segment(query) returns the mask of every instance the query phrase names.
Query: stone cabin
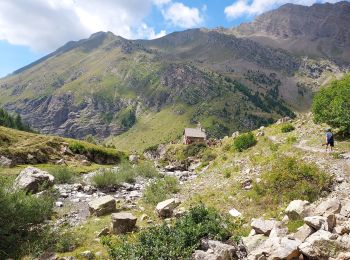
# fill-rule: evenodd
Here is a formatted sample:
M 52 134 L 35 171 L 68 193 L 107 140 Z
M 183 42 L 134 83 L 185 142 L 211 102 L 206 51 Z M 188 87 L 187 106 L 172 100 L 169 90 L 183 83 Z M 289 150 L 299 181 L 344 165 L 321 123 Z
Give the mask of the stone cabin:
M 183 143 L 188 145 L 189 144 L 195 143 L 198 144 L 206 144 L 206 139 L 207 137 L 205 132 L 204 129 L 203 130 L 199 124 L 197 127 L 198 128 L 185 128 L 183 135 Z

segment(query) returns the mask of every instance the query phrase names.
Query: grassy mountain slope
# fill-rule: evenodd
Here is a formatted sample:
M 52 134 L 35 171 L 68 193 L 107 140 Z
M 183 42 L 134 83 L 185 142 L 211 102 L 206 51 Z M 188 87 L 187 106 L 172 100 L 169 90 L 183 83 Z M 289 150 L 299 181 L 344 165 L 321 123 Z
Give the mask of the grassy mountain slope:
M 200 121 L 207 129 L 211 137 L 222 137 L 238 130 L 245 131 L 273 121 L 282 116 L 291 115 L 291 110 L 304 111 L 308 109 L 314 90 L 331 79 L 342 75 L 344 69 L 331 61 L 302 58 L 284 50 L 266 46 L 246 38 L 238 38 L 224 31 L 200 29 L 193 29 L 168 35 L 160 39 L 148 41 L 140 40 L 130 41 L 112 34 L 100 32 L 92 35 L 89 39 L 68 43 L 53 53 L 5 78 L 0 80 L 0 102 L 7 110 L 19 113 L 27 124 L 43 133 L 76 138 L 82 138 L 91 135 L 101 138 L 118 135 L 132 129 L 133 133 L 140 132 L 143 124 L 150 115 L 161 113 L 170 106 L 175 111 L 191 107 L 185 121 L 176 111 L 174 121 L 179 120 L 182 125 L 190 125 Z M 174 129 L 174 133 L 168 135 L 167 131 L 160 131 L 159 141 L 181 134 L 180 129 Z

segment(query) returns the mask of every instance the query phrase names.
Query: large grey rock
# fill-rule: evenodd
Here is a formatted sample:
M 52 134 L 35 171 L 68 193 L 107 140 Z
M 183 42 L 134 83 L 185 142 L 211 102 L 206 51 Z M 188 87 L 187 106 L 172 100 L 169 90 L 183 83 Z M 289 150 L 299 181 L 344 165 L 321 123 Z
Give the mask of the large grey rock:
M 54 176 L 51 175 L 47 173 L 47 172 L 34 167 L 28 167 L 24 169 L 23 169 L 17 177 L 14 182 L 14 188 L 24 190 L 30 193 L 36 193 L 42 189 L 45 189 L 54 185 Z
M 130 213 L 125 212 L 122 212 L 118 213 L 113 213 L 111 217 L 112 219 L 111 232 L 114 234 L 125 234 L 134 230 L 137 220 L 137 218 Z
M 177 199 L 173 198 L 161 202 L 157 204 L 156 209 L 156 211 L 159 217 L 164 218 L 168 218 L 172 216 L 173 215 L 173 211 L 180 203 L 181 202 Z
M 329 257 L 335 257 L 339 253 L 334 249 L 340 246 L 339 242 L 336 241 L 337 235 L 336 235 L 324 230 L 319 230 L 307 238 L 303 243 L 299 245 L 299 249 L 303 255 L 304 255 L 310 259 L 329 259 Z
M 342 207 L 340 211 L 340 215 L 344 216 L 345 217 L 350 218 L 350 201 L 347 201 Z
M 249 253 L 255 250 L 261 246 L 268 238 L 262 234 L 256 234 L 258 235 L 247 236 L 249 237 L 244 237 L 242 238 L 243 242 L 247 249 L 248 254 Z
M 331 214 L 335 214 L 340 212 L 341 208 L 341 202 L 336 198 L 330 198 L 320 203 L 317 207 L 315 211 L 316 214 L 318 215 Z
M 259 218 L 257 219 L 253 219 L 251 223 L 251 227 L 255 230 L 256 234 L 263 234 L 267 236 L 269 235 L 271 231 L 278 223 L 278 221 L 272 219 L 270 220 L 264 220 L 263 218 Z
M 297 259 L 300 254 L 298 247 L 301 242 L 298 240 L 294 240 L 287 237 L 274 237 L 268 239 L 259 247 L 248 255 L 248 260 L 279 259 Z
M 306 238 L 310 236 L 311 234 L 315 232 L 313 228 L 306 224 L 304 224 L 304 225 L 299 228 L 298 228 L 297 232 L 294 233 L 293 237 L 296 239 L 302 241 L 300 242 L 304 242 Z
M 4 156 L 0 156 L 0 167 L 9 168 L 14 166 L 13 163 L 14 162 L 10 159 Z
M 89 209 L 91 215 L 99 216 L 115 211 L 116 207 L 116 202 L 114 198 L 112 196 L 108 195 L 96 199 L 88 203 Z
M 290 202 L 288 206 L 285 210 L 286 215 L 292 220 L 295 219 L 301 219 L 309 215 L 310 213 L 310 203 L 307 201 L 298 200 L 294 200 Z
M 221 242 L 212 240 L 203 240 L 201 244 L 201 249 L 203 250 L 196 250 L 192 257 L 192 259 L 197 260 L 230 260 L 243 259 L 240 254 L 239 249 L 237 246 L 225 244 Z
M 269 259 L 298 259 L 300 253 L 298 249 L 299 244 L 300 246 L 300 241 L 296 240 L 293 240 L 286 237 L 282 237 L 279 242 L 273 245 L 272 244 L 272 249 L 270 254 Z
M 322 229 L 328 231 L 332 231 L 336 224 L 336 219 L 334 214 L 329 214 L 325 216 L 313 216 L 304 218 L 304 222 L 312 228 L 316 230 Z

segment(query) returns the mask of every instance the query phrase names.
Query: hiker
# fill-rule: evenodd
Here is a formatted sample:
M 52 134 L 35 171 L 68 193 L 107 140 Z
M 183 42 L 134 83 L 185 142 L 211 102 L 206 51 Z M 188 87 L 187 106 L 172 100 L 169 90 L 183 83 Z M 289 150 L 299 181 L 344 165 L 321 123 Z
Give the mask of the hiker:
M 330 151 L 333 151 L 334 143 L 334 137 L 332 132 L 330 128 L 327 128 L 326 131 L 326 144 L 325 142 L 326 148 L 326 152 L 328 151 L 328 147 L 330 147 Z

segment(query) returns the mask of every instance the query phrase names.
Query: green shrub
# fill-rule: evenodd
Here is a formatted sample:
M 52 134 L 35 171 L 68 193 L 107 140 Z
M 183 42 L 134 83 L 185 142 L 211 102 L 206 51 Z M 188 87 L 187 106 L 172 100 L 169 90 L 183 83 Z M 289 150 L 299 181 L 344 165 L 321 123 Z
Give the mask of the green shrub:
M 207 148 L 208 147 L 204 144 L 192 144 L 185 146 L 184 151 L 185 158 L 186 157 L 190 157 L 197 156 Z
M 0 177 L 0 255 L 0 259 L 12 258 L 19 259 L 25 254 L 32 251 L 29 249 L 40 240 L 43 234 L 43 229 L 37 224 L 40 224 L 51 216 L 54 199 L 48 196 L 37 197 L 32 195 L 27 195 L 26 192 L 12 189 L 12 183 Z
M 58 167 L 54 167 L 51 171 L 50 169 L 50 174 L 52 174 L 55 178 L 55 183 L 61 184 L 66 183 L 72 183 L 74 179 L 74 174 L 75 174 L 73 170 L 66 166 L 56 166 Z
M 250 133 L 246 133 L 239 136 L 234 139 L 234 147 L 237 151 L 241 152 L 253 146 L 258 142 L 252 132 L 248 132 Z
M 313 100 L 312 109 L 314 116 L 314 121 L 317 123 L 326 123 L 332 127 L 339 128 L 342 133 L 346 134 L 350 134 L 350 113 L 349 115 L 350 107 L 350 74 L 349 74 L 340 80 L 336 80 L 331 83 L 329 87 L 321 89 L 315 96 Z
M 113 187 L 119 184 L 117 180 L 117 174 L 115 171 L 109 170 L 104 170 L 96 174 L 92 177 L 92 182 L 96 187 L 101 188 L 108 188 Z
M 202 163 L 209 163 L 209 162 L 214 160 L 215 158 L 216 160 L 217 155 L 211 150 L 210 149 L 206 150 L 203 154 L 201 160 L 202 158 Z
M 274 163 L 271 171 L 266 172 L 261 175 L 261 182 L 258 183 L 254 182 L 252 190 L 249 195 L 258 203 L 267 205 L 271 208 L 281 206 L 286 204 L 293 200 L 299 199 L 302 200 L 314 201 L 321 196 L 324 191 L 328 191 L 332 183 L 332 178 L 328 175 L 317 168 L 316 165 L 298 161 L 294 158 L 290 158 L 281 158 Z
M 135 175 L 145 177 L 143 178 L 148 178 L 148 179 L 157 177 L 159 174 L 157 170 L 154 166 L 153 163 L 149 162 L 140 162 L 140 163 L 136 165 L 134 169 Z
M 288 123 L 289 124 L 286 124 L 282 125 L 281 130 L 282 133 L 287 133 L 292 131 L 295 130 L 294 126 Z
M 175 177 L 165 176 L 164 179 L 157 179 L 149 184 L 146 188 L 143 194 L 143 200 L 148 203 L 155 205 L 160 202 L 166 199 L 170 195 L 178 192 L 179 190 L 178 181 Z
M 63 253 L 72 251 L 80 245 L 80 240 L 75 234 L 70 231 L 66 231 L 64 232 L 60 232 L 60 234 L 56 234 L 56 239 L 54 248 L 56 252 Z
M 190 259 L 192 254 L 199 246 L 201 238 L 206 238 L 226 241 L 232 235 L 232 231 L 234 227 L 227 219 L 218 214 L 215 210 L 206 208 L 202 204 L 191 209 L 187 214 L 175 221 L 173 225 L 164 224 L 146 229 L 137 234 L 134 238 L 129 240 L 125 237 L 114 240 L 112 237 L 105 237 L 102 242 L 108 249 L 109 254 L 112 259 L 118 259 L 122 260 L 133 259 Z

